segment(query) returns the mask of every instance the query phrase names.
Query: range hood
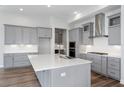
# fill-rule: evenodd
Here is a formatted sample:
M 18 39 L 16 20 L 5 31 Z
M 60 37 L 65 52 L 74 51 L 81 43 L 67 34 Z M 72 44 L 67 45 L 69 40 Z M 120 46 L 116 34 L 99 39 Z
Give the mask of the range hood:
M 105 35 L 105 14 L 104 13 L 100 13 L 96 15 L 95 16 L 95 36 L 93 37 L 107 37 L 109 36 Z

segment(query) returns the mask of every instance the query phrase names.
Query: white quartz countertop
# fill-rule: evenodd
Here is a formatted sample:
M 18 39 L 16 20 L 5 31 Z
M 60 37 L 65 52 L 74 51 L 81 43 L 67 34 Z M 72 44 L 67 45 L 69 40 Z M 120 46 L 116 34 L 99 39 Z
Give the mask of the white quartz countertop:
M 52 69 L 63 67 L 69 66 L 80 65 L 93 63 L 90 61 L 78 58 L 68 59 L 64 58 L 60 58 L 59 55 L 56 55 L 46 54 L 44 55 L 28 55 L 28 57 L 35 71 L 36 73 L 36 71 L 40 71 Z

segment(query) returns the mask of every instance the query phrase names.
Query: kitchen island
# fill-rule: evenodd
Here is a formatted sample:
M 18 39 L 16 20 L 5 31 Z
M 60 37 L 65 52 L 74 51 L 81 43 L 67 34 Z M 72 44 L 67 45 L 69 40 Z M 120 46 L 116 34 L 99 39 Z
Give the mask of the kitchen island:
M 46 87 L 90 87 L 91 85 L 91 64 L 92 62 L 87 60 L 76 58 L 74 58 L 70 59 L 64 56 L 57 55 L 53 55 L 47 54 L 45 55 L 28 55 L 28 57 L 33 68 L 39 81 L 41 85 L 41 86 Z

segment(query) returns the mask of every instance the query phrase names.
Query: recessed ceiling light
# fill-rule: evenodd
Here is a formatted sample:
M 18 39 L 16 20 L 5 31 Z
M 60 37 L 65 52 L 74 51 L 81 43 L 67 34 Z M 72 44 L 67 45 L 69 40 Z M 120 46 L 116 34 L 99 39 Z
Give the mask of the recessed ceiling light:
M 77 10 L 76 12 L 75 10 L 74 14 L 78 14 Z
M 51 7 L 51 5 L 46 5 L 49 7 Z
M 22 11 L 25 9 L 21 8 L 18 10 Z

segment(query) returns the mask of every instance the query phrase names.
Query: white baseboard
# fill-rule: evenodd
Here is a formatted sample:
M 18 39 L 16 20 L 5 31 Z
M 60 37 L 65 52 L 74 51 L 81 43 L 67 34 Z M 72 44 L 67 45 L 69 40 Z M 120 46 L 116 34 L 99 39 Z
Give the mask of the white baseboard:
M 3 68 L 5 66 L 1 65 L 0 64 L 0 68 Z
M 120 83 L 124 85 L 124 80 L 121 80 Z

